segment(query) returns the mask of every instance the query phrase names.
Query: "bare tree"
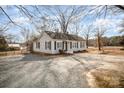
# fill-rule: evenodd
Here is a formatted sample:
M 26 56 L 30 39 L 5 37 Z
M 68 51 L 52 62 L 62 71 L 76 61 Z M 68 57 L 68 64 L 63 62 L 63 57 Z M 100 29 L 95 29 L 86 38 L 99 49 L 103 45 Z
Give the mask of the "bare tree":
M 98 50 L 101 51 L 102 43 L 102 38 L 103 36 L 107 30 L 107 29 L 102 26 L 99 26 L 95 28 L 95 34 L 97 42 Z
M 120 27 L 119 32 L 122 33 L 124 32 L 124 19 L 122 19 L 120 24 L 118 26 Z
M 8 26 L 10 24 L 6 23 L 8 24 L 3 25 L 5 24 L 0 25 L 0 36 L 4 36 L 5 32 L 9 29 Z
M 23 28 L 25 29 L 20 32 L 22 37 L 23 37 L 24 42 L 28 42 L 30 39 L 30 30 L 26 28 Z
M 124 11 L 124 5 L 116 5 L 114 6 Z
M 61 28 L 61 31 L 64 33 L 66 33 L 68 29 L 68 26 L 75 21 L 76 21 L 76 19 L 81 17 L 82 15 L 83 9 L 85 9 L 81 7 L 83 6 L 64 6 L 66 7 L 60 6 L 47 6 L 43 7 L 45 8 L 47 12 L 49 12 L 52 16 L 53 14 L 54 19 L 56 19 L 56 20 L 59 24 Z
M 88 24 L 90 25 L 86 25 L 86 27 L 83 27 L 83 32 L 82 30 L 83 34 L 83 35 L 86 41 L 86 45 L 88 49 L 89 44 L 88 46 L 89 42 L 89 37 L 92 35 L 93 31 L 93 24 Z

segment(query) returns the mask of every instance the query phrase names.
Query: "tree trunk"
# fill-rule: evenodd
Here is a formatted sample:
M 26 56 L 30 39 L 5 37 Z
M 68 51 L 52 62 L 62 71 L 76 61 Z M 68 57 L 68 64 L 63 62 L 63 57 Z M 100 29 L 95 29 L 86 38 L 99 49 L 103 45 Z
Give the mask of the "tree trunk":
M 98 50 L 101 51 L 101 41 L 100 43 L 101 39 L 100 41 L 100 36 L 98 36 L 97 40 Z
M 114 5 L 117 7 L 122 10 L 124 10 L 124 6 L 120 5 Z
M 88 36 L 86 39 L 86 45 L 88 49 Z

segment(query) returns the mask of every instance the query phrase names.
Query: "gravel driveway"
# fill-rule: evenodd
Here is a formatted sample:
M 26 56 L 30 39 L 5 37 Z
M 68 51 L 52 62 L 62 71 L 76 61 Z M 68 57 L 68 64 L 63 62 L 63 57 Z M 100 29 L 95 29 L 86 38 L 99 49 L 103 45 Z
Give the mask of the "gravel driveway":
M 55 87 L 59 88 L 60 87 L 64 88 L 74 87 L 78 88 L 83 87 L 93 87 L 93 83 L 91 78 L 92 76 L 88 73 L 95 69 L 104 67 L 105 68 L 110 69 L 114 69 L 118 70 L 117 65 L 113 63 L 120 62 L 123 66 L 124 61 L 124 57 L 122 56 L 109 56 L 93 54 L 83 53 L 79 53 L 81 54 L 77 54 L 69 56 L 55 56 L 45 57 L 37 55 L 32 54 L 15 56 L 7 57 L 1 57 L 0 60 L 0 87 L 38 87 L 45 87 L 43 88 L 50 87 Z

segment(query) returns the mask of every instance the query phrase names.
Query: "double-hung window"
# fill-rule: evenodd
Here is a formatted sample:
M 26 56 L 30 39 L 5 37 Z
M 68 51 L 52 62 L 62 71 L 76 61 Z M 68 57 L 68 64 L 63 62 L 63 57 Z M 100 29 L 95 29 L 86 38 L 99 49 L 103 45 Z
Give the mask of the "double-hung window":
M 57 42 L 57 48 L 62 48 L 62 42 Z
M 45 41 L 45 49 L 48 50 L 48 49 L 51 50 L 51 41 Z
M 78 41 L 77 43 L 77 49 L 78 47 Z
M 80 42 L 80 48 L 84 47 L 83 46 L 83 42 Z
M 36 48 L 39 49 L 40 49 L 40 42 L 36 42 Z

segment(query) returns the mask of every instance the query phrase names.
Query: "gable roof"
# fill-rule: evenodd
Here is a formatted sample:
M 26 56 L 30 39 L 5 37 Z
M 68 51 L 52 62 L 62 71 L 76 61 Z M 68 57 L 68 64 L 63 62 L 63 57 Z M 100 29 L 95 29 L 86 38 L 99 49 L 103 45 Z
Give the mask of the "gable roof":
M 53 39 L 58 39 L 65 40 L 69 40 L 80 41 L 84 40 L 83 41 L 85 40 L 83 38 L 76 35 L 74 35 L 66 33 L 55 32 L 49 31 L 43 31 Z
M 65 33 L 56 32 L 48 31 L 44 31 L 50 38 L 54 39 L 67 40 L 81 41 L 85 41 L 84 40 L 83 38 L 76 35 L 69 34 Z M 35 41 L 41 38 L 43 36 L 41 35 L 36 37 L 32 40 Z

